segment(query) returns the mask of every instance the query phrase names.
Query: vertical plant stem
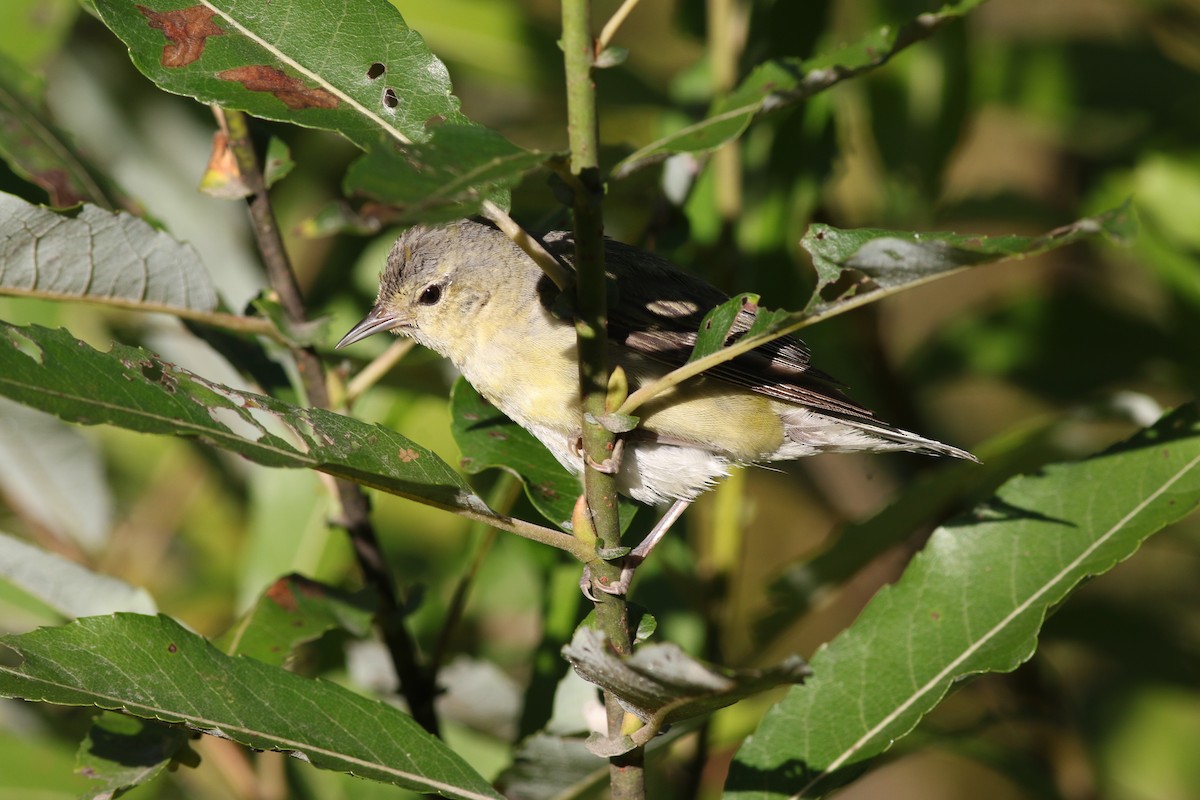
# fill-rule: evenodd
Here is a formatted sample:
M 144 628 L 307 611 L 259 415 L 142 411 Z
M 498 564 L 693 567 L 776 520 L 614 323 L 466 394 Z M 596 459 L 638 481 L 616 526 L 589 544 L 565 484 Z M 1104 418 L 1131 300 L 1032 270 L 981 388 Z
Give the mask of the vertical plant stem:
M 613 454 L 614 435 L 596 422 L 605 412 L 609 371 L 607 351 L 606 306 L 602 205 L 603 186 L 599 170 L 595 90 L 592 73 L 596 45 L 591 30 L 591 0 L 562 0 L 562 10 L 571 171 L 578 180 L 574 182 L 573 206 L 578 292 L 576 325 L 580 365 L 583 445 L 588 460 L 599 465 Z M 584 473 L 585 496 L 600 547 L 611 549 L 621 546 L 615 477 L 587 466 Z M 628 654 L 633 648 L 625 597 L 599 592 L 596 607 L 596 621 L 617 653 Z M 610 759 L 611 795 L 616 800 L 645 798 L 643 749 L 637 747 L 629 753 Z M 625 713 L 610 694 L 606 698 L 609 737 L 621 737 Z M 614 582 L 621 576 L 618 564 L 597 559 L 590 564 L 594 577 Z
M 365 583 L 376 590 L 380 602 L 377 623 L 400 682 L 400 691 L 406 698 L 413 718 L 427 730 L 437 735 L 439 726 L 433 703 L 436 696 L 435 677 L 421 666 L 416 644 L 404 624 L 405 611 L 370 518 L 367 496 L 359 485 L 347 480 L 335 480 L 336 492 L 341 511 L 339 523 L 348 533 Z M 303 323 L 306 317 L 304 302 L 284 246 L 249 130 L 247 117 L 243 112 L 224 109 L 217 112 L 228 133 L 229 145 L 249 193 L 248 204 L 255 237 L 266 268 L 269 282 L 290 322 Z M 322 362 L 312 348 L 293 348 L 292 352 L 309 405 L 329 408 L 329 393 Z
M 738 0 L 707 0 L 707 44 L 714 92 L 719 96 L 733 89 L 737 82 L 738 60 L 744 37 L 745 17 Z M 716 190 L 715 199 L 719 216 L 725 224 L 732 224 L 742 212 L 742 200 L 740 138 L 735 138 L 722 146 L 713 154 L 711 167 L 714 172 Z

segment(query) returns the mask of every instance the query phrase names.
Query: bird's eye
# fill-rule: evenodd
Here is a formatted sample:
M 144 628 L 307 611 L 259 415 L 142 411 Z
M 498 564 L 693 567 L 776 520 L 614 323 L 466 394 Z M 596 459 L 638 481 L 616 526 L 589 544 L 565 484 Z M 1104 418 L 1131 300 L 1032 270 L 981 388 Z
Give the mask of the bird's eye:
M 442 291 L 442 286 L 439 284 L 432 284 L 424 289 L 418 298 L 418 302 L 423 305 L 434 305 L 441 299 Z

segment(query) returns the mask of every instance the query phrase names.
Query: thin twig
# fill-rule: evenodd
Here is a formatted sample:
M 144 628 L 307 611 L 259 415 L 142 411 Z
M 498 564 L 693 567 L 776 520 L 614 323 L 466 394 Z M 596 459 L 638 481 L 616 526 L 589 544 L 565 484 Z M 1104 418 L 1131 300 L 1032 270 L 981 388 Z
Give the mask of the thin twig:
M 595 49 L 596 53 L 600 53 L 608 47 L 619 28 L 637 5 L 640 0 L 625 0 L 621 7 L 613 14 L 603 27 L 597 40 Z
M 349 382 L 346 389 L 346 406 L 352 406 L 359 397 L 378 382 L 385 375 L 415 346 L 415 341 L 407 336 L 396 340 L 381 354 L 370 362 L 353 377 Z
M 571 274 L 544 246 L 541 241 L 530 235 L 522 228 L 502 209 L 491 200 L 485 200 L 481 208 L 483 215 L 491 221 L 528 255 L 551 279 L 560 290 L 568 290 L 572 284 Z
M 400 683 L 400 690 L 406 698 L 413 718 L 427 730 L 436 735 L 439 726 L 433 703 L 437 692 L 434 677 L 421 666 L 416 644 L 404 624 L 405 610 L 370 519 L 366 495 L 358 484 L 340 478 L 335 483 L 341 510 L 340 524 L 348 533 L 366 584 L 374 588 L 381 600 L 377 620 L 383 640 L 393 661 Z M 249 209 L 257 244 L 266 268 L 269 282 L 279 297 L 280 304 L 292 324 L 302 324 L 307 317 L 304 302 L 284 246 L 249 130 L 247 116 L 241 111 L 215 109 L 218 120 L 229 133 L 229 145 L 235 156 L 242 179 L 249 190 Z M 293 348 L 292 352 L 309 405 L 329 408 L 329 396 L 323 364 L 312 348 Z

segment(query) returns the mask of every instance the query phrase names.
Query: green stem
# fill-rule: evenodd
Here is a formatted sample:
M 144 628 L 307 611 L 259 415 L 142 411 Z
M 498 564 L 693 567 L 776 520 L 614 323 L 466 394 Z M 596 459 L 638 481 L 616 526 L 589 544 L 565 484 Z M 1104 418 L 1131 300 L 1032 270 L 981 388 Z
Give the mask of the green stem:
M 563 0 L 562 10 L 571 172 L 578 179 L 572 196 L 578 284 L 576 324 L 583 417 L 581 421 L 584 453 L 592 465 L 608 461 L 613 454 L 614 436 L 597 422 L 605 413 L 609 372 L 607 348 L 606 303 L 602 204 L 603 185 L 599 169 L 595 89 L 592 73 L 596 45 L 591 31 L 591 0 Z M 584 472 L 585 496 L 599 546 L 611 550 L 621 546 L 615 477 L 588 466 Z M 624 597 L 597 592 L 596 621 L 617 653 L 628 654 L 633 650 L 628 611 Z M 645 797 L 643 749 L 639 748 L 610 760 L 611 796 L 616 800 L 641 800 Z M 608 732 L 613 739 L 621 735 L 625 713 L 612 694 L 607 694 Z M 619 564 L 597 558 L 590 562 L 593 577 L 611 582 L 620 580 Z

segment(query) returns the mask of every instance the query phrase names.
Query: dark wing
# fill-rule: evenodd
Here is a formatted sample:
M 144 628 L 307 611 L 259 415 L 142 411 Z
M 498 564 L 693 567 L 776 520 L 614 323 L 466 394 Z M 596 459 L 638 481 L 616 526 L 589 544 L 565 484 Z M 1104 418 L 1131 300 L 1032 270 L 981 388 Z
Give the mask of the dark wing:
M 611 296 L 608 311 L 608 334 L 612 341 L 672 368 L 684 365 L 693 350 L 702 321 L 709 310 L 729 299 L 724 293 L 700 279 L 683 272 L 668 261 L 622 243 L 606 240 L 606 269 L 616 283 L 616 298 Z M 876 422 L 871 412 L 848 398 L 837 380 L 810 365 L 810 351 L 800 339 L 788 336 L 776 339 L 734 359 L 709 369 L 705 374 L 782 401 L 799 404 L 842 417 Z M 569 233 L 559 232 L 546 235 L 547 248 L 570 263 L 573 258 L 573 242 Z M 734 322 L 729 341 L 733 341 L 748 330 L 754 319 L 753 312 L 742 310 Z

